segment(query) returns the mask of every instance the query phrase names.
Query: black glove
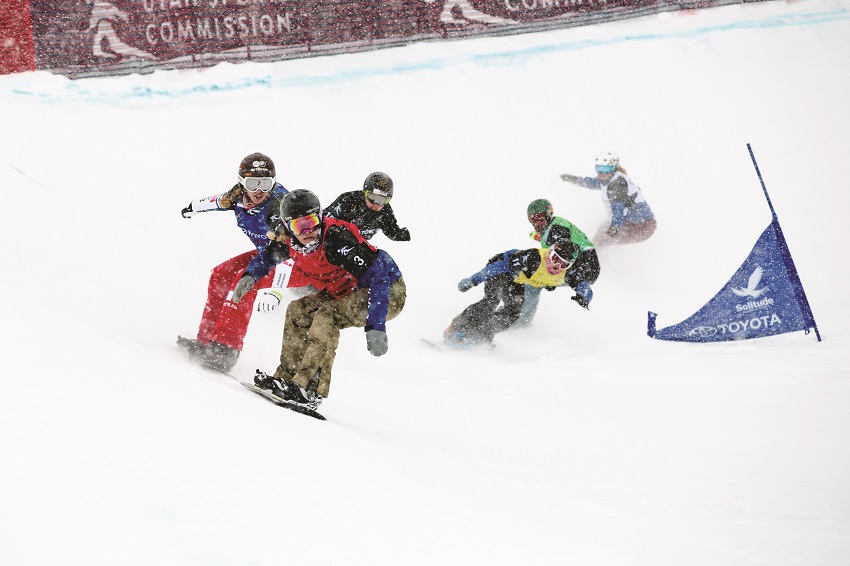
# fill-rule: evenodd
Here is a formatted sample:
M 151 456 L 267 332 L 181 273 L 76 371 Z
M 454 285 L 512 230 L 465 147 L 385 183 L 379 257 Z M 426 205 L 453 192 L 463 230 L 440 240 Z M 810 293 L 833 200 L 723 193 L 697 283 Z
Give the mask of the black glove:
M 373 329 L 366 331 L 367 349 L 374 356 L 383 356 L 388 350 L 388 339 L 385 331 Z
M 194 214 L 193 207 L 192 209 L 192 204 L 190 201 L 189 205 L 181 210 L 181 216 L 186 219 L 191 218 Z
M 561 174 L 560 177 L 563 181 L 568 182 L 573 182 L 578 178 L 574 176 L 569 174 Z
M 408 228 L 404 227 L 405 228 L 400 228 L 399 233 L 397 240 L 398 241 L 410 241 L 410 233 Z
M 583 296 L 579 295 L 574 296 L 570 298 L 575 301 L 582 307 L 589 310 L 589 302 L 587 298 Z
M 548 291 L 553 291 L 557 288 L 554 286 L 545 286 L 544 288 Z
M 474 281 L 470 278 L 463 278 L 458 284 L 458 288 L 460 292 L 465 292 L 475 286 Z
M 238 282 L 234 288 L 231 300 L 234 303 L 239 303 L 242 299 L 253 287 L 255 283 L 255 279 L 251 275 L 245 274 Z

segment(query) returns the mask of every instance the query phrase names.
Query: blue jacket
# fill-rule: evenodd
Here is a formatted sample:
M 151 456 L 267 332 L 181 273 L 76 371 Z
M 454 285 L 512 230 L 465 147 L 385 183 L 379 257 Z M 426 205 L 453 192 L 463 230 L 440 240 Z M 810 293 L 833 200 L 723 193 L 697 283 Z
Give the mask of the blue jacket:
M 238 184 L 224 193 L 192 201 L 191 206 L 195 213 L 230 210 L 234 212 L 237 225 L 259 251 L 270 243 L 268 232 L 280 224 L 280 203 L 288 192 L 281 184 L 277 183 L 270 195 L 264 202 L 250 209 L 246 209 L 242 203 L 242 198 L 244 189 Z
M 272 191 L 271 195 L 261 204 L 249 210 L 242 206 L 241 201 L 232 208 L 236 218 L 236 223 L 258 250 L 266 246 L 270 241 L 267 234 L 271 226 L 279 221 L 280 202 L 288 192 L 279 182 Z

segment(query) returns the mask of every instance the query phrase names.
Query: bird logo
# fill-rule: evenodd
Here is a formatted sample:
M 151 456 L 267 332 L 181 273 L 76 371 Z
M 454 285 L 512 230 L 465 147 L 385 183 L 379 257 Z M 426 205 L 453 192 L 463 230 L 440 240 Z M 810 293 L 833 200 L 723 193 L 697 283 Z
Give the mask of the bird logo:
M 757 266 L 749 277 L 746 288 L 741 289 L 731 288 L 732 292 L 738 296 L 745 297 L 757 298 L 764 294 L 768 290 L 767 287 L 758 288 L 762 278 L 764 270 L 761 266 Z

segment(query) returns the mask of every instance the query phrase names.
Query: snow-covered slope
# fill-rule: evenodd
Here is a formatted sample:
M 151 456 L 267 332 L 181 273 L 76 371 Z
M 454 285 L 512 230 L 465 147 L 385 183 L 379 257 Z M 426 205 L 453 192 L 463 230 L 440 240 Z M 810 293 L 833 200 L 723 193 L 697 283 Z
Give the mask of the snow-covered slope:
M 846 1 L 754 4 L 524 36 L 414 46 L 365 54 L 77 82 L 38 73 L 0 77 L 0 177 L 8 202 L 1 227 L 5 381 L 0 397 L 0 564 L 326 564 L 839 565 L 850 560 L 848 306 L 843 278 L 849 196 L 841 173 L 850 147 L 850 22 Z M 243 154 L 269 152 L 288 188 L 312 188 L 326 203 L 376 169 L 391 173 L 397 186 L 393 207 L 414 238 L 409 244 L 374 239 L 397 259 L 409 287 L 405 311 L 389 324 L 390 353 L 373 359 L 359 330 L 344 331 L 324 423 L 276 408 L 226 378 L 194 367 L 179 354 L 173 340 L 197 329 L 210 267 L 251 247 L 226 213 L 183 220 L 178 213 L 188 200 L 227 189 Z M 545 294 L 533 327 L 500 334 L 494 352 L 444 352 L 426 346 L 481 290 L 460 294 L 455 284 L 503 249 L 532 246 L 524 207 L 539 196 L 591 234 L 604 217 L 599 195 L 559 181 L 560 172 L 591 174 L 594 155 L 603 148 L 617 151 L 659 218 L 659 230 L 648 243 L 602 251 L 603 268 L 589 312 L 578 308 L 563 290 Z M 646 310 L 657 311 L 661 327 L 681 321 L 705 303 L 740 265 L 771 218 L 745 146 L 752 144 L 825 341 L 800 333 L 749 342 L 703 345 L 656 342 L 646 336 Z M 243 379 L 277 364 L 283 312 L 255 316 L 236 374 Z

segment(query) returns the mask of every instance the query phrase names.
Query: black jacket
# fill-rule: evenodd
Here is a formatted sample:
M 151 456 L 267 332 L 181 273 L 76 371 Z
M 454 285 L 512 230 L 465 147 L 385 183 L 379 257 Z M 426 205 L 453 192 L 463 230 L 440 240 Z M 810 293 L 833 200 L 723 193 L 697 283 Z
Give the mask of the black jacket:
M 410 241 L 410 234 L 408 228 L 400 228 L 390 204 L 386 204 L 380 211 L 374 211 L 368 208 L 363 191 L 356 190 L 342 194 L 322 212 L 326 215 L 355 224 L 364 238 L 368 240 L 381 229 L 390 240 L 399 241 Z

